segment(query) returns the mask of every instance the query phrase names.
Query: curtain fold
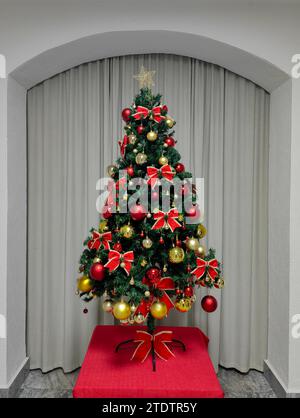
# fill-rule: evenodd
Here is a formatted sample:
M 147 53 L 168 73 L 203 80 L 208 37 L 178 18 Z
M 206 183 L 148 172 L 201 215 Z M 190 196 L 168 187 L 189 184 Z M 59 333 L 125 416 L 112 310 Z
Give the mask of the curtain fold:
M 162 54 L 151 54 L 110 58 L 82 65 L 58 75 L 32 88 L 28 93 L 28 287 L 27 344 L 32 368 L 41 368 L 44 372 L 60 366 L 67 372 L 80 366 L 95 324 L 113 324 L 113 317 L 101 311 L 101 301 L 92 301 L 88 306 L 88 315 L 81 314 L 84 306 L 75 293 L 78 264 L 83 242 L 90 228 L 98 224 L 96 180 L 105 175 L 106 167 L 118 157 L 118 141 L 122 136 L 121 109 L 129 105 L 138 89 L 132 75 L 138 73 L 140 65 L 156 70 L 155 91 L 162 93 L 172 115 L 176 119 L 175 136 L 178 141 L 177 147 L 187 169 L 197 177 L 205 177 L 205 224 L 208 230 L 206 245 L 214 247 L 223 265 L 225 287 L 222 291 L 212 290 L 219 303 L 219 309 L 209 316 L 201 309 L 200 302 L 206 290 L 197 289 L 197 300 L 189 314 L 181 314 L 173 310 L 164 324 L 199 326 L 210 338 L 210 353 L 216 367 L 220 364 L 245 372 L 251 368 L 263 369 L 267 340 L 267 224 L 269 95 L 262 88 L 220 67 L 186 57 Z

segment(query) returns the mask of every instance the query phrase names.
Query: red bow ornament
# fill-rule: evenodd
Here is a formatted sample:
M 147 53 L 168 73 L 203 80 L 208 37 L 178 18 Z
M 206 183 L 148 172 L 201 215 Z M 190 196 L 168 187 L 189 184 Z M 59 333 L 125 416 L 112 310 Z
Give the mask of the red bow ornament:
M 159 169 L 155 167 L 151 166 L 147 167 L 147 174 L 149 178 L 148 179 L 147 183 L 151 185 L 151 187 L 154 187 L 159 177 L 163 177 L 171 183 L 175 175 L 171 166 L 167 164 L 166 164 Z
M 92 239 L 89 241 L 88 241 L 87 245 L 90 250 L 93 249 L 94 249 L 98 250 L 102 244 L 105 250 L 110 250 L 110 246 L 109 242 L 111 242 L 112 238 L 112 233 L 110 232 L 108 232 L 101 234 L 99 232 L 95 231 L 93 231 L 92 235 Z
M 217 260 L 216 259 L 212 259 L 208 261 L 199 258 L 196 259 L 197 267 L 190 273 L 193 274 L 199 279 L 201 278 L 207 273 L 209 277 L 213 280 L 217 277 L 219 273 L 218 272 L 219 264 Z
M 175 208 L 171 208 L 168 212 L 158 211 L 153 215 L 153 219 L 156 220 L 156 221 L 152 227 L 153 231 L 154 230 L 160 229 L 166 226 L 170 228 L 173 233 L 176 228 L 183 226 L 176 220 L 178 218 L 179 214 L 178 210 Z
M 148 116 L 156 122 L 159 123 L 164 119 L 165 119 L 165 116 L 162 116 L 161 113 L 161 106 L 157 106 L 152 108 L 153 109 L 149 109 L 143 106 L 137 106 L 136 111 L 136 113 L 132 115 L 136 120 L 140 120 L 148 117 Z
M 133 342 L 139 343 L 138 344 L 132 356 L 131 360 L 135 359 L 143 363 L 148 356 L 153 346 L 155 352 L 157 356 L 166 361 L 172 357 L 175 357 L 174 353 L 170 349 L 167 344 L 172 342 L 172 331 L 161 331 L 153 335 L 145 331 L 141 330 L 136 330 L 136 338 Z
M 127 275 L 129 275 L 134 259 L 134 255 L 133 251 L 129 251 L 123 254 L 119 253 L 119 252 L 114 250 L 110 250 L 108 256 L 108 261 L 105 265 L 105 267 L 109 269 L 110 272 L 114 271 L 120 266 L 126 271 Z
M 120 152 L 123 159 L 125 155 L 126 146 L 127 146 L 129 142 L 128 137 L 129 136 L 125 135 L 122 142 L 120 141 L 118 141 L 120 149 Z

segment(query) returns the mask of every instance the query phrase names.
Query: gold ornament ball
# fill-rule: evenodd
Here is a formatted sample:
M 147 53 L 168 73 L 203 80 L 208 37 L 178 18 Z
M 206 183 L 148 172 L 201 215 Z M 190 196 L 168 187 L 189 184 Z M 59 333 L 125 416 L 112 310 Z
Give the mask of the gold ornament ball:
M 130 306 L 127 302 L 121 300 L 121 301 L 115 303 L 113 307 L 113 311 L 112 311 L 115 318 L 119 320 L 124 320 L 128 319 L 131 313 Z
M 167 313 L 167 307 L 165 303 L 163 302 L 155 301 L 151 306 L 150 311 L 152 316 L 156 319 L 161 319 L 165 317 Z
M 107 172 L 110 177 L 114 177 L 114 175 L 115 175 L 117 171 L 117 167 L 114 165 L 109 165 L 107 169 Z
M 130 225 L 123 225 L 120 229 L 120 233 L 123 237 L 128 239 L 132 238 L 133 234 L 134 234 L 134 230 L 132 226 Z
M 146 259 L 142 259 L 140 263 L 141 266 L 144 267 L 148 264 L 147 260 Z
M 101 261 L 99 257 L 95 257 L 93 260 L 93 263 L 99 263 Z
M 129 283 L 130 285 L 134 285 L 135 283 L 134 279 L 132 276 Z
M 150 290 L 149 292 L 148 290 L 144 292 L 145 297 L 150 297 Z
M 137 138 L 136 137 L 134 134 L 130 134 L 128 137 L 129 143 L 133 145 L 134 144 L 135 144 Z
M 101 232 L 101 233 L 107 230 L 108 229 L 107 224 L 107 220 L 101 220 L 99 224 L 99 232 Z
M 172 128 L 174 125 L 174 120 L 172 118 L 168 117 L 165 119 L 165 122 L 168 127 L 168 128 Z
M 143 315 L 140 313 L 134 316 L 134 321 L 139 324 L 143 323 L 145 319 Z
M 152 247 L 153 243 L 151 239 L 149 238 L 145 238 L 142 242 L 143 247 L 146 249 L 150 249 Z
M 142 165 L 147 162 L 147 155 L 143 153 L 138 153 L 135 158 L 136 162 L 138 165 Z
M 175 307 L 178 311 L 182 312 L 186 312 L 189 311 L 192 307 L 192 303 L 190 298 L 179 298 L 181 299 L 177 299 L 175 303 Z
M 147 134 L 147 139 L 151 142 L 155 141 L 156 140 L 158 136 L 156 132 L 152 131 L 149 131 Z
M 158 159 L 160 160 L 158 161 L 161 166 L 168 164 L 168 158 L 164 156 L 162 156 Z
M 105 312 L 112 312 L 113 308 L 113 304 L 112 300 L 105 300 L 103 303 L 102 307 Z
M 93 282 L 88 276 L 82 276 L 82 277 L 78 279 L 77 283 L 77 287 L 80 292 L 90 292 L 93 288 L 94 287 Z
M 205 227 L 201 224 L 199 224 L 197 228 L 197 235 L 200 239 L 204 237 L 206 235 L 206 231 L 207 232 Z
M 186 241 L 186 245 L 189 250 L 193 251 L 197 251 L 200 245 L 199 240 L 193 237 L 190 238 Z
M 170 262 L 175 263 L 175 264 L 183 262 L 184 258 L 185 258 L 185 254 L 182 248 L 175 246 L 175 247 L 169 250 L 169 258 Z
M 134 313 L 136 311 L 137 307 L 136 305 L 132 304 L 130 307 L 131 313 Z
M 195 251 L 195 255 L 201 258 L 205 257 L 206 253 L 206 249 L 204 245 L 199 245 L 198 249 Z

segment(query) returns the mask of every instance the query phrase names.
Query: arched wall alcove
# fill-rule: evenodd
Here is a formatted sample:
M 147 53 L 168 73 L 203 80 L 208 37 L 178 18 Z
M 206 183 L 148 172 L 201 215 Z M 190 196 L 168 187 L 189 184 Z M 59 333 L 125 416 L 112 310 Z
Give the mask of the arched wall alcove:
M 289 351 L 288 334 L 289 324 L 288 320 L 289 304 L 288 291 L 284 297 L 282 306 L 278 308 L 282 293 L 289 288 L 288 278 L 285 273 L 289 268 L 289 216 L 284 216 L 282 225 L 281 244 L 277 247 L 272 243 L 277 240 L 279 232 L 273 233 L 273 227 L 280 218 L 289 211 L 290 196 L 289 192 L 290 184 L 289 174 L 283 178 L 276 174 L 276 168 L 279 162 L 284 165 L 288 173 L 290 169 L 290 154 L 291 132 L 290 122 L 292 111 L 292 84 L 288 74 L 273 63 L 236 46 L 197 34 L 156 29 L 158 30 L 118 31 L 100 33 L 74 40 L 43 51 L 10 71 L 7 83 L 8 120 L 7 129 L 8 144 L 7 151 L 7 181 L 8 187 L 7 200 L 9 209 L 7 221 L 7 230 L 10 236 L 19 236 L 18 258 L 20 263 L 15 263 L 15 248 L 13 240 L 7 239 L 7 258 L 3 262 L 7 263 L 6 291 L 7 295 L 7 348 L 6 381 L 11 382 L 26 362 L 25 332 L 26 322 L 26 161 L 26 92 L 28 88 L 56 74 L 82 63 L 108 57 L 143 53 L 167 53 L 188 56 L 222 66 L 252 81 L 271 92 L 270 147 L 270 217 L 269 221 L 270 235 L 269 260 L 271 267 L 270 271 L 277 282 L 271 286 L 279 286 L 279 290 L 270 292 L 270 303 L 269 340 L 271 362 L 287 388 L 289 384 Z M 278 329 L 283 329 L 287 338 L 286 342 L 274 343 Z M 279 254 L 285 244 L 287 249 L 284 255 L 287 261 L 282 265 L 278 266 Z M 281 196 L 283 204 L 279 208 L 274 206 L 275 196 Z M 280 146 L 282 135 L 286 137 L 286 144 Z M 9 277 L 15 277 L 14 282 Z

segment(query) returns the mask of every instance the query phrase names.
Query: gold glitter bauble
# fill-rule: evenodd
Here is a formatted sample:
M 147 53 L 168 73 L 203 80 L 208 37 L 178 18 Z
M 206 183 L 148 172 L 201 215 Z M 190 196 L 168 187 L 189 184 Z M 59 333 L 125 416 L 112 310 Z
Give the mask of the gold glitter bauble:
M 134 228 L 130 225 L 123 225 L 120 229 L 120 234 L 124 237 L 128 239 L 132 238 L 132 237 L 134 233 Z
M 105 231 L 108 229 L 107 224 L 107 220 L 101 220 L 99 224 L 99 232 L 103 233 Z
M 121 300 L 121 301 L 115 303 L 113 307 L 113 314 L 115 318 L 121 320 L 125 320 L 129 317 L 131 313 L 130 306 L 127 302 Z
M 168 117 L 165 119 L 165 122 L 168 127 L 168 128 L 172 128 L 174 125 L 174 120 L 172 118 Z
M 138 165 L 142 165 L 146 163 L 147 161 L 147 155 L 143 153 L 138 153 L 136 156 L 135 160 Z
M 170 262 L 175 263 L 179 263 L 183 262 L 184 258 L 185 258 L 185 254 L 182 248 L 175 246 L 175 247 L 169 250 L 169 258 Z
M 195 251 L 195 255 L 201 258 L 205 257 L 206 253 L 206 249 L 204 245 L 199 245 L 198 249 Z
M 140 263 L 141 266 L 144 267 L 148 264 L 147 260 L 146 259 L 142 259 Z
M 147 133 L 147 139 L 151 142 L 155 141 L 158 137 L 157 133 L 153 131 L 151 131 Z
M 112 312 L 113 308 L 113 301 L 111 300 L 105 300 L 102 305 L 103 310 L 106 312 Z
M 206 235 L 206 231 L 207 232 L 205 227 L 201 224 L 200 223 L 197 227 L 197 235 L 200 239 L 204 237 Z
M 114 165 L 109 165 L 107 168 L 107 172 L 110 177 L 114 177 L 117 171 L 117 167 Z
M 152 316 L 156 319 L 161 319 L 165 317 L 167 313 L 167 307 L 165 303 L 163 302 L 155 301 L 151 306 L 150 311 Z
M 92 280 L 87 276 L 83 276 L 77 280 L 77 287 L 80 292 L 89 292 L 93 289 L 94 285 Z
M 187 248 L 192 251 L 197 251 L 200 245 L 199 240 L 193 237 L 187 239 L 186 244 Z
M 137 138 L 134 134 L 130 134 L 128 137 L 129 143 L 133 145 L 134 144 L 135 144 Z
M 152 247 L 153 243 L 151 239 L 147 237 L 148 238 L 145 238 L 142 242 L 143 247 L 146 249 L 150 249 Z
M 189 311 L 192 307 L 192 303 L 190 298 L 179 298 L 181 299 L 177 299 L 175 303 L 175 307 L 178 311 L 182 312 L 186 312 Z
M 158 159 L 160 160 L 158 161 L 161 166 L 168 164 L 168 158 L 164 156 L 162 156 Z

